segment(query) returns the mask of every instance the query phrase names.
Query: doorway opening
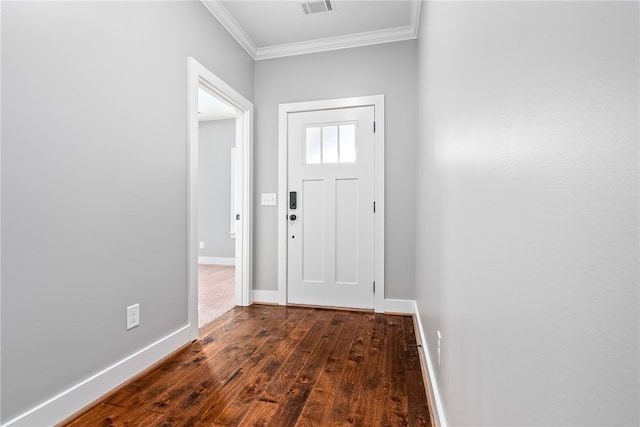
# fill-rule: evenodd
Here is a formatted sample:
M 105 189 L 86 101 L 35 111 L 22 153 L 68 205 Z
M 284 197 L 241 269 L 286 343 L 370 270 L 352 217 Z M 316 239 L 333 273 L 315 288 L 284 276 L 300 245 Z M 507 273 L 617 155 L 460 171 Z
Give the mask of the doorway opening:
M 192 338 L 198 338 L 199 328 L 234 306 L 250 306 L 251 272 L 250 258 L 252 241 L 251 231 L 252 133 L 253 105 L 232 88 L 192 58 L 189 58 L 189 100 L 188 109 L 189 131 L 188 224 L 188 310 L 189 328 Z
M 235 126 L 237 112 L 209 91 L 202 85 L 198 90 L 198 322 L 199 329 L 235 306 L 235 254 L 236 250 L 235 211 L 236 188 L 235 183 L 235 155 L 236 149 Z

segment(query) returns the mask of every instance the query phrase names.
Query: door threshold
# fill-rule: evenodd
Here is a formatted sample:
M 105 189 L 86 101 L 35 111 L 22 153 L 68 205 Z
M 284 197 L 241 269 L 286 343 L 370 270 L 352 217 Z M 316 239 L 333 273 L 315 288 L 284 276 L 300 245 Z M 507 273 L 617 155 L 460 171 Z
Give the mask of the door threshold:
M 286 306 L 289 307 L 305 308 L 322 309 L 341 311 L 360 312 L 375 313 L 373 308 L 367 309 L 361 308 L 343 307 L 329 306 L 313 305 L 305 304 L 287 303 Z

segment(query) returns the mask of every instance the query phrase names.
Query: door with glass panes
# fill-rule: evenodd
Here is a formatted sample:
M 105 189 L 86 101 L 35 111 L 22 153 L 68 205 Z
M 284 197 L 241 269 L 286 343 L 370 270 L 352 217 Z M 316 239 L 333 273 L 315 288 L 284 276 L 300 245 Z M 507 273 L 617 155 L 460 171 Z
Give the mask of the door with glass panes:
M 288 121 L 288 227 L 288 278 L 287 303 L 357 308 L 374 308 L 373 282 L 374 274 L 374 106 L 315 111 L 290 113 Z

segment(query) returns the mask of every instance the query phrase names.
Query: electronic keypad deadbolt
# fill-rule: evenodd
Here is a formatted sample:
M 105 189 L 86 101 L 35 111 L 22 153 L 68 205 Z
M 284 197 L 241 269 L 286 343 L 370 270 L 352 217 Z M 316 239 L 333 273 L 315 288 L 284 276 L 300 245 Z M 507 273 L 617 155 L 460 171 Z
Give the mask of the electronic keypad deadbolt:
M 297 192 L 293 191 L 290 192 L 289 205 L 289 209 L 295 210 L 296 208 L 297 210 Z

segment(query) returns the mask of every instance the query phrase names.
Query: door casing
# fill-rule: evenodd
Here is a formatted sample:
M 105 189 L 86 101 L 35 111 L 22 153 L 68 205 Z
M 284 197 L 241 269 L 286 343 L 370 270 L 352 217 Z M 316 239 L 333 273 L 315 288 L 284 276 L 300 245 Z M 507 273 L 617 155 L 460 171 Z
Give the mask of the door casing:
M 278 199 L 282 201 L 288 200 L 287 196 L 288 176 L 288 118 L 290 113 L 355 107 L 374 106 L 375 133 L 374 138 L 375 149 L 374 180 L 374 191 L 376 207 L 374 222 L 375 239 L 374 244 L 374 278 L 375 282 L 374 311 L 380 313 L 384 312 L 384 218 L 385 214 L 384 189 L 385 182 L 384 178 L 385 152 L 384 95 L 373 95 L 368 96 L 279 104 L 279 194 Z M 287 305 L 287 274 L 288 268 L 287 246 L 288 240 L 287 205 L 284 201 L 278 204 L 278 279 L 277 302 L 281 305 Z
M 240 216 L 236 223 L 236 288 L 235 299 L 236 305 L 247 306 L 252 303 L 250 291 L 252 287 L 252 168 L 253 142 L 253 104 L 193 58 L 188 58 L 188 89 L 188 223 L 188 317 L 190 333 L 194 339 L 198 337 L 198 275 L 197 271 L 198 259 L 198 101 L 198 87 L 203 86 L 238 112 L 236 118 L 236 155 L 240 160 L 236 162 L 236 182 L 241 184 L 236 191 L 240 196 L 236 198 L 236 213 Z

